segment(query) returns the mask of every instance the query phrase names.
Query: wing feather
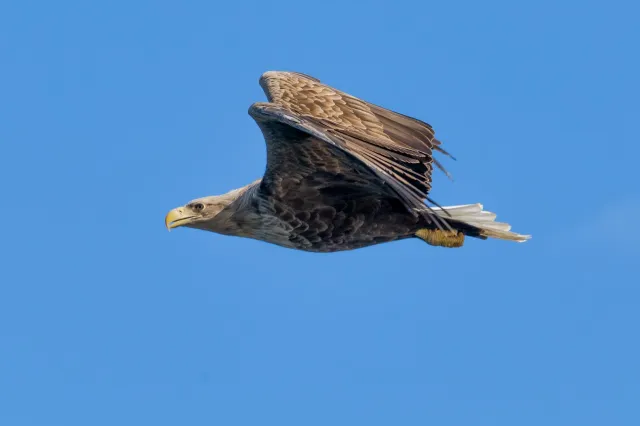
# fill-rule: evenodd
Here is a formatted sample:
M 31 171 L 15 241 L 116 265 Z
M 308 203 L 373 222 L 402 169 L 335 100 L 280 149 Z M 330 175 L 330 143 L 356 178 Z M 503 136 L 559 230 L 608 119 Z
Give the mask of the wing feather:
M 403 174 L 410 170 L 411 179 L 402 183 L 412 187 L 412 191 L 422 194 L 422 199 L 428 199 L 427 195 L 431 188 L 431 175 L 434 164 L 450 177 L 440 162 L 433 158 L 433 150 L 451 156 L 440 147 L 441 142 L 435 139 L 435 132 L 430 125 L 417 119 L 372 104 L 323 84 L 318 80 L 300 73 L 273 71 L 263 73 L 260 82 L 270 103 L 279 105 L 292 113 L 313 121 L 326 132 L 337 134 L 350 142 L 345 148 L 357 150 L 362 155 L 374 156 L 368 152 L 376 152 L 380 156 L 386 157 L 389 161 L 383 162 L 392 175 Z

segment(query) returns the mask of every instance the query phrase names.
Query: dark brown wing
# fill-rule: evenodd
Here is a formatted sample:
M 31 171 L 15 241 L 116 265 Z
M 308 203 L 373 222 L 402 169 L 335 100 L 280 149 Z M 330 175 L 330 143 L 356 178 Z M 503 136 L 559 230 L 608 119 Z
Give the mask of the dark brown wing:
M 270 103 L 254 103 L 248 112 L 256 121 L 263 133 L 267 147 L 267 167 L 262 181 L 270 195 L 282 200 L 291 198 L 292 196 L 304 198 L 306 194 L 298 194 L 306 180 L 315 181 L 312 186 L 322 186 L 324 190 L 342 193 L 345 197 L 356 196 L 391 197 L 398 198 L 393 189 L 380 178 L 373 169 L 344 149 L 312 124 L 303 122 L 281 107 Z
M 440 142 L 435 139 L 433 129 L 426 123 L 385 109 L 366 102 L 322 84 L 317 80 L 299 73 L 285 72 L 266 72 L 259 81 L 271 103 L 254 104 L 249 113 L 257 119 L 278 121 L 315 136 L 347 152 L 370 167 L 407 205 L 410 210 L 417 211 L 428 209 L 422 201 L 426 199 L 435 204 L 428 196 L 431 185 L 432 162 L 441 167 L 433 158 L 433 150 L 447 153 L 440 148 Z
M 280 105 L 294 113 L 318 120 L 326 127 L 367 144 L 363 149 L 378 152 L 383 149 L 392 160 L 395 152 L 411 158 L 402 158 L 407 164 L 401 165 L 410 168 L 420 175 L 417 182 L 413 182 L 423 192 L 428 193 L 431 186 L 431 164 L 434 163 L 446 173 L 431 153 L 435 150 L 448 155 L 441 147 L 441 142 L 434 138 L 434 129 L 427 123 L 372 104 L 323 84 L 318 80 L 300 73 L 271 71 L 262 75 L 260 82 L 270 102 Z M 411 172 L 407 177 L 415 178 Z

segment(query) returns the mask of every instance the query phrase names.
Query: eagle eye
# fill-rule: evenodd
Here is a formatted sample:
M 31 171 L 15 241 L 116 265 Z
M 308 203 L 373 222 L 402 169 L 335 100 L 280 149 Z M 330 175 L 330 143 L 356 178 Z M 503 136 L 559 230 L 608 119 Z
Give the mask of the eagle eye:
M 203 210 L 204 208 L 204 204 L 200 203 L 197 203 L 193 205 L 192 208 L 194 211 L 199 212 Z

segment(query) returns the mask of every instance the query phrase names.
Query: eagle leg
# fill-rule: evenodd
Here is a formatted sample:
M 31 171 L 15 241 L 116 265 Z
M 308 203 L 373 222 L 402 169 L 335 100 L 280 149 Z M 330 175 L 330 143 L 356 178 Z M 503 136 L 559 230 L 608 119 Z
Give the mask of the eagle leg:
M 455 230 L 449 231 L 451 230 L 429 229 L 424 228 L 418 230 L 415 234 L 415 236 L 434 246 L 439 246 L 451 248 L 461 247 L 463 244 L 465 235 L 460 231 Z

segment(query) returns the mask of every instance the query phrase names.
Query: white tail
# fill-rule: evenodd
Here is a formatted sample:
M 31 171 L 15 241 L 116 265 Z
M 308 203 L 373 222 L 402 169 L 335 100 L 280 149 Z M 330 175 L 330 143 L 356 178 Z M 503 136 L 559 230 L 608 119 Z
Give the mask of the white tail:
M 441 217 L 451 219 L 462 222 L 480 229 L 480 235 L 488 237 L 519 242 L 523 242 L 531 238 L 531 235 L 524 235 L 510 232 L 511 226 L 505 223 L 495 222 L 496 214 L 483 210 L 483 205 L 479 203 L 474 204 L 453 206 L 447 206 L 443 208 L 432 208 L 433 211 Z

